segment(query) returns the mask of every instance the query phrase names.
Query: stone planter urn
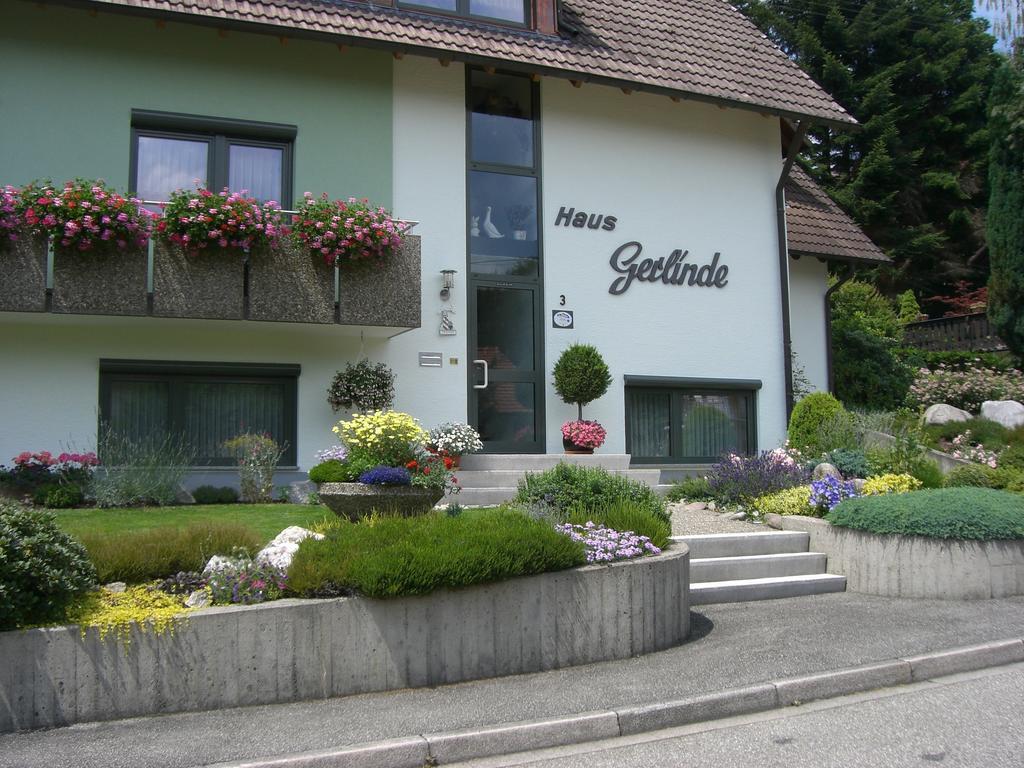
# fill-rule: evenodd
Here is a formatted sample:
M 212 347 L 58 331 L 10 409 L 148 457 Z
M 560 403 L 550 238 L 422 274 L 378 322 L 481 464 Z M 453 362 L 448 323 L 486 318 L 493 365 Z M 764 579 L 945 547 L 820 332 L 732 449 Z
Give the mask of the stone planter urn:
M 22 234 L 17 241 L 0 242 L 0 272 L 3 276 L 0 286 L 0 311 L 45 312 L 46 303 L 47 242 L 45 236 Z
M 55 244 L 52 312 L 59 313 L 136 316 L 147 314 L 147 253 L 145 247 L 131 246 L 121 250 L 113 246 L 82 251 L 65 249 Z
M 355 522 L 370 515 L 372 511 L 409 516 L 425 515 L 443 496 L 443 490 L 409 485 L 369 485 L 361 483 L 322 483 L 319 487 L 319 500 L 336 514 Z
M 335 266 L 326 264 L 321 254 L 312 252 L 309 248 L 285 238 L 272 248 L 254 249 L 250 254 L 249 289 L 249 320 L 327 324 L 335 322 Z
M 161 238 L 156 240 L 154 249 L 153 300 L 153 315 L 162 317 L 239 320 L 244 318 L 244 276 L 245 254 L 237 249 L 209 248 L 197 251 L 187 251 Z

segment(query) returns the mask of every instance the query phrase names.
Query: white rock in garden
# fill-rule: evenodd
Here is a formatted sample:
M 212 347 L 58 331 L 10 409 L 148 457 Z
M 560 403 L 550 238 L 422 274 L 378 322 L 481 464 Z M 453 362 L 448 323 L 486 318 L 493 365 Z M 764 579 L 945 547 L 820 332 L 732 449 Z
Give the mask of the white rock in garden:
M 222 571 L 232 566 L 233 562 L 230 558 L 219 555 L 213 555 L 203 569 L 203 575 Z
M 705 502 L 701 502 L 692 502 L 688 503 L 683 507 L 684 511 L 691 512 L 697 511 L 701 511 L 707 509 L 707 505 Z
M 822 480 L 829 476 L 841 481 L 843 479 L 840 471 L 833 465 L 826 462 L 822 462 L 815 467 L 812 473 L 812 480 Z
M 290 483 L 287 490 L 288 498 L 289 502 L 295 504 L 309 504 L 311 495 L 316 493 L 318 489 L 317 484 L 307 480 L 305 481 L 295 481 Z
M 125 582 L 112 582 L 107 584 L 103 588 L 107 591 L 113 593 L 125 593 L 127 586 Z
M 855 478 L 851 481 L 854 491 L 859 495 L 863 495 L 863 490 L 866 483 L 866 480 L 862 478 Z
M 988 419 L 997 422 L 1007 428 L 1012 429 L 1024 424 L 1024 406 L 1019 402 L 1011 400 L 986 401 L 982 404 L 981 413 L 982 418 Z
M 179 484 L 175 492 L 175 503 L 181 505 L 191 505 L 196 503 L 195 499 L 189 491 Z
M 323 535 L 298 526 L 290 526 L 284 530 L 256 555 L 255 561 L 260 564 L 266 565 L 284 570 L 288 568 L 301 542 L 308 538 L 323 539 Z
M 185 606 L 189 608 L 201 608 L 209 606 L 211 603 L 211 596 L 207 589 L 200 589 L 192 592 L 185 601 Z
M 963 422 L 968 420 L 972 417 L 969 412 L 955 407 L 951 405 L 942 403 L 932 405 L 926 409 L 924 416 L 924 421 L 926 425 L 940 425 L 952 422 Z

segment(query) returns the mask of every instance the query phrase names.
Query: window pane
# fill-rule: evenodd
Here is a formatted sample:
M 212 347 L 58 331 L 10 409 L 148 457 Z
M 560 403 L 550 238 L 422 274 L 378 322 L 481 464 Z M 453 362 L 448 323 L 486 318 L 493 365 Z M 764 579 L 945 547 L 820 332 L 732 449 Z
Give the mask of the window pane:
M 282 445 L 286 440 L 284 429 L 284 385 L 276 382 L 261 383 L 253 382 L 187 382 L 182 385 L 184 402 L 184 429 L 187 439 L 197 450 L 200 460 L 231 459 L 231 454 L 222 447 L 225 441 L 244 433 L 267 433 Z
M 537 205 L 537 181 L 532 177 L 475 171 L 470 174 L 470 224 L 471 266 L 474 273 L 483 274 L 537 276 L 539 257 L 536 209 Z
M 668 392 L 653 392 L 641 390 L 630 390 L 628 394 L 627 405 L 629 416 L 629 440 L 631 455 L 641 457 L 670 457 L 671 422 L 670 414 L 671 396 Z
M 197 181 L 204 186 L 207 182 L 209 145 L 207 141 L 197 140 L 138 136 L 136 194 L 143 200 L 168 201 L 171 192 L 180 189 L 195 188 Z
M 693 394 L 684 392 L 681 396 L 681 456 L 715 458 L 729 452 L 748 454 L 747 427 L 747 415 L 748 397 L 742 393 Z
M 524 23 L 525 3 L 521 0 L 470 0 L 470 14 L 510 21 Z
M 168 417 L 169 391 L 167 382 L 129 381 L 112 381 L 111 386 L 109 413 L 101 414 L 101 418 L 117 436 L 127 438 L 134 442 L 147 442 L 151 440 L 161 440 L 168 430 Z
M 232 143 L 229 148 L 229 177 L 228 186 L 233 191 L 246 191 L 251 196 L 261 201 L 273 201 L 281 203 L 281 183 L 283 172 L 283 153 L 282 148 L 249 146 Z
M 529 78 L 500 75 L 492 75 L 474 70 L 471 74 L 471 139 L 472 157 L 474 161 L 529 167 L 534 166 L 531 84 Z
M 415 7 L 417 6 L 436 9 L 453 12 L 457 11 L 457 0 L 413 0 L 410 2 L 404 2 L 400 5 Z
M 478 408 L 478 431 L 485 442 L 498 442 L 527 445 L 536 441 L 535 394 L 535 385 L 531 382 L 508 382 L 496 383 L 492 382 L 486 389 L 479 391 Z
M 510 370 L 532 371 L 535 365 L 534 344 L 534 315 L 533 290 L 480 287 L 477 291 L 477 344 L 474 357 L 486 360 L 491 371 Z

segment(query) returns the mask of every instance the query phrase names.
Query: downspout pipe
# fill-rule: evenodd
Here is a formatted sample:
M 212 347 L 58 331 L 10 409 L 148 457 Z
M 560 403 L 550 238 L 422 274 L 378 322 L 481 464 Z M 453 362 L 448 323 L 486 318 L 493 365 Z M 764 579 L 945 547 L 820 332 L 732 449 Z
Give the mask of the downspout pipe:
M 834 394 L 834 382 L 832 332 L 831 303 L 832 295 L 855 275 L 855 266 L 851 264 L 846 274 L 837 280 L 824 294 L 824 304 L 826 335 L 826 356 L 827 384 L 829 393 Z
M 787 423 L 793 408 L 794 402 L 792 359 L 792 341 L 790 307 L 788 248 L 786 228 L 785 193 L 785 184 L 807 131 L 807 122 L 802 120 L 796 124 L 793 135 L 786 152 L 783 169 L 776 187 L 775 196 L 776 200 L 782 323 L 783 341 L 783 358 L 785 378 L 785 398 Z

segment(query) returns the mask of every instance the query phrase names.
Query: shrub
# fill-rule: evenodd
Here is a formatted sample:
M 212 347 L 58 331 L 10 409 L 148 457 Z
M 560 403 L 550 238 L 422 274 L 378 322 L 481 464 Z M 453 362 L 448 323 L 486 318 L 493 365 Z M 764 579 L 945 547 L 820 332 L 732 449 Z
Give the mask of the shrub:
M 28 508 L 18 503 L 0 499 L 0 631 L 26 625 L 60 620 L 73 599 L 95 586 L 96 574 L 82 545 L 59 529 L 52 513 L 42 510 Z
M 967 432 L 971 433 L 972 441 L 992 450 L 997 450 L 1005 446 L 1009 439 L 1010 430 L 997 422 L 979 417 L 975 417 L 963 422 L 950 422 L 939 425 L 924 425 L 923 430 L 926 441 L 934 447 L 938 447 L 942 441 L 951 442 L 959 436 Z
M 34 504 L 59 508 L 80 504 L 87 488 L 91 486 L 93 474 L 99 462 L 94 453 L 62 453 L 56 456 L 48 451 L 34 452 L 24 451 L 12 459 L 12 468 L 0 467 L 0 488 L 6 488 L 9 494 L 18 498 L 31 497 Z M 60 486 L 67 486 L 68 493 L 54 494 L 51 504 L 47 504 L 46 496 Z
M 894 441 L 890 446 L 869 450 L 867 455 L 871 475 L 894 474 L 909 474 L 919 480 L 924 488 L 942 488 L 944 480 L 943 474 L 938 464 L 927 456 L 925 449 L 918 443 L 919 433 L 912 428 L 905 431 L 897 430 Z
M 694 501 L 712 498 L 712 492 L 706 476 L 685 478 L 672 484 L 666 495 L 667 501 L 675 503 L 685 500 Z
M 914 369 L 902 362 L 898 357 L 896 341 L 881 337 L 859 328 L 833 327 L 833 364 L 835 393 L 848 405 L 875 410 L 893 409 L 903 403 L 914 379 Z
M 288 591 L 299 595 L 339 593 L 354 589 L 370 597 L 379 598 L 426 594 L 441 588 L 455 588 L 573 567 L 585 563 L 584 546 L 555 531 L 552 526 L 505 507 L 491 512 L 453 517 L 436 513 L 412 518 L 376 517 L 356 523 L 345 523 L 328 531 L 326 540 L 304 540 L 288 572 Z
M 834 449 L 850 449 L 856 447 L 856 434 L 852 417 L 832 395 L 824 392 L 815 392 L 802 399 L 795 405 L 790 419 L 788 433 L 790 446 L 808 457 L 818 457 Z
M 217 522 L 203 522 L 177 528 L 165 527 L 112 534 L 88 533 L 82 535 L 82 540 L 101 582 L 122 581 L 129 583 L 139 583 L 154 579 L 164 578 L 182 571 L 200 571 L 214 554 L 226 554 L 239 547 L 255 552 L 264 544 L 253 530 L 237 523 Z
M 607 391 L 612 379 L 607 365 L 598 351 L 594 346 L 576 343 L 569 346 L 563 351 L 553 369 L 555 390 L 564 402 L 578 405 L 578 420 L 583 420 L 582 411 L 583 406 L 603 396 Z
M 207 505 L 228 504 L 237 503 L 239 499 L 239 492 L 232 487 L 228 486 L 217 487 L 210 485 L 202 485 L 191 492 L 196 504 Z
M 909 474 L 884 474 L 872 477 L 866 480 L 862 489 L 862 495 L 878 495 L 890 493 L 904 493 L 920 489 L 922 485 L 921 481 Z
M 569 511 L 564 522 L 577 525 L 585 525 L 589 522 L 610 529 L 621 532 L 631 532 L 647 537 L 658 549 L 664 549 L 670 545 L 671 526 L 668 521 L 633 501 L 619 500 L 590 507 L 576 506 Z
M 958 467 L 945 476 L 944 483 L 945 487 L 977 487 L 1016 491 L 1020 490 L 1024 482 L 1024 472 L 1013 467 L 1002 466 L 995 468 L 979 464 L 972 464 Z
M 708 477 L 709 486 L 716 499 L 725 503 L 750 502 L 757 497 L 805 483 L 807 478 L 805 472 L 787 452 L 781 449 L 774 449 L 753 457 L 728 456 L 712 467 Z
M 1008 446 L 1000 453 L 998 459 L 999 466 L 1024 471 L 1024 444 L 1019 443 Z
M 905 348 L 898 351 L 904 362 L 913 367 L 915 371 L 920 368 L 936 369 L 940 364 L 951 370 L 970 370 L 976 367 L 984 367 L 1000 372 L 1005 372 L 1015 367 L 1014 357 L 1002 353 L 971 351 L 928 351 L 917 348 Z
M 310 481 L 317 483 L 336 482 L 357 482 L 361 474 L 377 465 L 375 461 L 359 452 L 355 452 L 349 455 L 347 461 L 329 460 L 321 463 L 311 468 L 309 472 Z
M 592 509 L 619 501 L 632 501 L 652 514 L 669 521 L 665 501 L 645 483 L 612 474 L 600 467 L 585 467 L 561 462 L 552 469 L 539 473 L 529 473 L 519 482 L 516 502 L 528 506 L 544 503 L 551 505 L 564 514 L 575 507 Z
M 149 587 L 135 586 L 118 593 L 105 590 L 98 590 L 87 593 L 73 603 L 67 614 L 67 621 L 79 625 L 83 632 L 88 628 L 97 628 L 101 639 L 111 634 L 126 646 L 130 645 L 133 627 L 137 627 L 142 631 L 150 631 L 157 635 L 172 631 L 186 611 L 180 598 Z
M 365 358 L 355 364 L 347 363 L 345 370 L 337 372 L 328 391 L 328 401 L 335 412 L 345 409 L 354 409 L 360 411 L 388 410 L 392 407 L 395 395 L 395 375 L 390 367 L 383 363 L 373 365 Z
M 128 507 L 141 505 L 174 503 L 181 483 L 194 461 L 195 451 L 187 444 L 182 436 L 169 434 L 151 439 L 137 439 L 113 429 L 106 425 L 101 425 L 98 442 L 100 458 L 103 464 L 93 477 L 93 494 L 99 507 Z
M 234 455 L 238 461 L 240 484 L 240 498 L 247 503 L 266 503 L 272 500 L 274 472 L 286 447 L 280 445 L 267 434 L 256 434 L 244 433 L 225 442 L 224 447 Z
M 33 495 L 33 503 L 53 509 L 62 509 L 80 506 L 84 500 L 84 494 L 81 488 L 76 485 L 66 484 L 48 484 L 38 489 Z
M 332 429 L 348 447 L 350 451 L 357 451 L 369 458 L 374 465 L 403 466 L 415 457 L 410 444 L 423 444 L 429 436 L 411 415 L 399 412 L 378 410 L 371 413 L 353 415 L 349 420 L 340 422 Z
M 772 514 L 787 515 L 814 515 L 814 510 L 810 504 L 810 498 L 811 488 L 807 484 L 756 497 L 752 502 L 753 508 L 762 515 Z
M 378 466 L 362 473 L 359 477 L 359 482 L 364 484 L 373 485 L 411 485 L 411 476 L 409 470 L 403 467 L 396 467 Z
M 982 366 L 964 370 L 954 370 L 942 364 L 933 369 L 919 368 L 906 400 L 911 407 L 925 407 L 938 403 L 946 403 L 974 413 L 979 412 L 983 402 L 987 400 L 1024 400 L 1024 374 L 1015 369 L 1001 372 Z
M 826 517 L 832 524 L 884 535 L 890 534 L 923 536 L 937 538 L 991 540 L 1024 538 L 1024 498 L 1002 491 L 983 488 L 946 488 L 914 491 L 902 494 L 860 497 L 842 502 Z
M 866 478 L 869 473 L 869 465 L 865 454 L 862 450 L 838 449 L 833 449 L 823 456 L 823 460 L 831 464 L 837 468 L 844 478 Z

